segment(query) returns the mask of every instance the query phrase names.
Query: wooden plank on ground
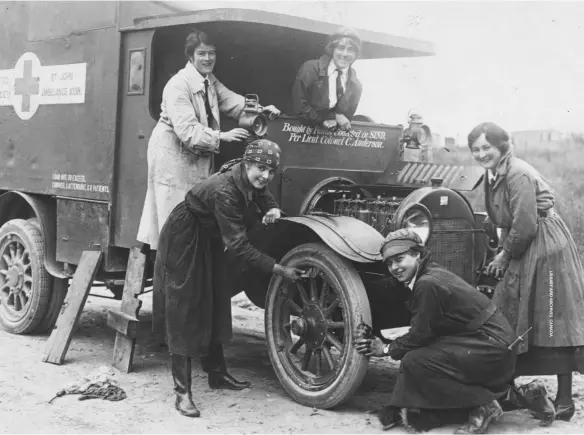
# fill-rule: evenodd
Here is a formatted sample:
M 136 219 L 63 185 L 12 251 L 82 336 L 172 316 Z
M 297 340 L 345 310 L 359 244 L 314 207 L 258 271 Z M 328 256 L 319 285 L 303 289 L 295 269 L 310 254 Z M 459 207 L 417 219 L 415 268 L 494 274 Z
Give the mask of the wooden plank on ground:
M 98 251 L 84 251 L 74 275 L 71 284 L 55 326 L 47 342 L 42 361 L 60 365 L 63 361 L 71 341 L 74 329 L 78 321 L 88 296 L 102 258 L 102 252 Z
M 137 334 L 138 320 L 138 315 L 142 302 L 138 297 L 144 290 L 146 256 L 139 247 L 132 247 L 130 253 L 129 257 L 121 306 L 121 314 L 110 310 L 110 316 L 118 318 L 125 318 L 135 325 L 135 330 Z M 126 373 L 131 371 L 136 339 L 136 334 L 128 334 L 115 328 L 116 332 L 112 365 L 119 370 Z
M 120 333 L 125 335 L 130 338 L 136 338 L 137 334 L 138 327 L 139 321 L 133 317 L 124 313 L 111 310 L 108 313 L 107 326 Z
M 114 352 L 112 360 L 112 366 L 125 373 L 131 372 L 134 353 L 135 351 L 135 338 L 131 338 L 118 332 L 116 335 L 114 347 Z

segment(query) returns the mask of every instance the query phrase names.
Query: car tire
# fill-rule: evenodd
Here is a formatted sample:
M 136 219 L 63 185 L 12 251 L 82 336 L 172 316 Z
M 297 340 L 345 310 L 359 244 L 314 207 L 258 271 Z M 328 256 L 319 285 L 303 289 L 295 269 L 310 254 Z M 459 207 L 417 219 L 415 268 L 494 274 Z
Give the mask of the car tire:
M 360 385 L 367 371 L 369 358 L 357 352 L 354 346 L 354 333 L 361 322 L 371 325 L 371 313 L 368 298 L 362 281 L 353 264 L 322 243 L 308 243 L 296 247 L 288 252 L 280 262 L 284 266 L 297 267 L 308 271 L 308 277 L 297 283 L 291 283 L 276 275 L 272 276 L 266 297 L 265 325 L 269 356 L 273 367 L 283 387 L 294 400 L 303 405 L 325 409 L 333 408 L 349 399 Z M 304 348 L 303 355 L 298 353 Z

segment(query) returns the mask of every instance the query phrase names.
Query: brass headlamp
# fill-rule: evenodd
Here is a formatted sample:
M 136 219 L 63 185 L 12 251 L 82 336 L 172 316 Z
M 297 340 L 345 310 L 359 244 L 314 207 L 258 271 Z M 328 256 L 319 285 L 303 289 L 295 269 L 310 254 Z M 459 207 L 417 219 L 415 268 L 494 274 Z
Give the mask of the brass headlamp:
M 255 94 L 247 94 L 245 97 L 245 104 L 243 112 L 239 119 L 239 127 L 246 129 L 255 137 L 264 137 L 268 131 L 268 119 L 270 118 L 263 113 L 263 108 L 259 103 L 259 97 Z
M 410 112 L 409 117 L 409 126 L 404 130 L 401 142 L 409 149 L 419 149 L 422 147 L 427 147 L 431 145 L 432 141 L 432 136 L 430 128 L 424 124 L 421 115 L 415 112 Z

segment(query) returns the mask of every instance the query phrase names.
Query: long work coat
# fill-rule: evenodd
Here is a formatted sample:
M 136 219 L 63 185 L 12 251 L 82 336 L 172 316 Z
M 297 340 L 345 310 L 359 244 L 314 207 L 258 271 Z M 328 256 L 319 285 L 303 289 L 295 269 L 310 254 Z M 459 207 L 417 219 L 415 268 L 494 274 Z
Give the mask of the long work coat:
M 154 129 L 148 144 L 147 158 L 148 168 L 147 191 L 137 237 L 137 241 L 150 244 L 151 249 L 157 249 L 159 233 L 169 214 L 176 205 L 183 200 L 190 188 L 208 177 L 213 171 L 214 154 L 219 152 L 220 112 L 237 119 L 244 107 L 244 97 L 229 90 L 212 74 L 208 74 L 209 86 L 209 100 L 213 116 L 212 125 L 208 125 L 204 99 L 204 79 L 189 61 L 186 66 L 170 79 L 163 90 L 160 119 Z
M 497 399 L 506 391 L 514 370 L 516 354 L 507 348 L 516 338 L 509 323 L 488 298 L 459 277 L 435 263 L 429 262 L 427 256 L 421 261 L 408 305 L 412 316 L 409 332 L 393 341 L 389 349 L 389 355 L 396 360 L 401 360 L 397 381 L 389 404 L 400 408 L 438 410 L 476 407 Z
M 502 231 L 500 247 L 510 253 L 511 261 L 503 279 L 497 285 L 493 300 L 507 317 L 519 336 L 532 327 L 527 340 L 522 341 L 518 349 L 519 356 L 517 364 L 518 375 L 529 375 L 565 373 L 584 368 L 584 364 L 576 359 L 576 347 L 584 344 L 584 271 L 574 242 L 567 227 L 558 214 L 553 211 L 554 197 L 549 186 L 536 169 L 510 152 L 503 156 L 496 170 L 497 177 L 493 184 L 484 175 L 486 207 L 489 217 Z
M 245 264 L 261 273 L 270 274 L 276 261 L 253 247 L 248 240 L 247 232 L 269 209 L 279 207 L 268 189 L 256 190 L 249 184 L 242 162 L 212 175 L 193 187 L 186 195 L 185 200 L 175 207 L 161 231 L 158 251 L 155 262 L 153 291 L 164 293 L 167 342 L 171 353 L 192 357 L 204 355 L 210 342 L 226 342 L 232 335 L 231 309 L 232 281 L 237 279 L 234 265 Z
M 331 59 L 328 55 L 324 55 L 319 59 L 305 62 L 298 71 L 292 91 L 292 100 L 294 112 L 302 119 L 312 125 L 317 125 L 326 120 L 335 119 L 335 112 L 345 115 L 349 120 L 354 116 L 362 94 L 362 86 L 356 76 L 354 68 L 349 68 L 346 89 L 342 97 L 334 108 L 329 108 L 329 84 L 328 69 Z

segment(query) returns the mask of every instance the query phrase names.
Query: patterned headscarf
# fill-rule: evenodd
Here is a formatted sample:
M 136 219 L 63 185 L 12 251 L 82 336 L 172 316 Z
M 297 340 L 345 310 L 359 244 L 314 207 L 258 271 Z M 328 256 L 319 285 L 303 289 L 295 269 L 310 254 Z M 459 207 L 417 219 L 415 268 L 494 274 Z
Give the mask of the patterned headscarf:
M 279 146 L 275 143 L 266 139 L 259 139 L 250 143 L 245 150 L 243 159 L 252 162 L 262 163 L 276 170 L 279 166 L 282 152 Z

